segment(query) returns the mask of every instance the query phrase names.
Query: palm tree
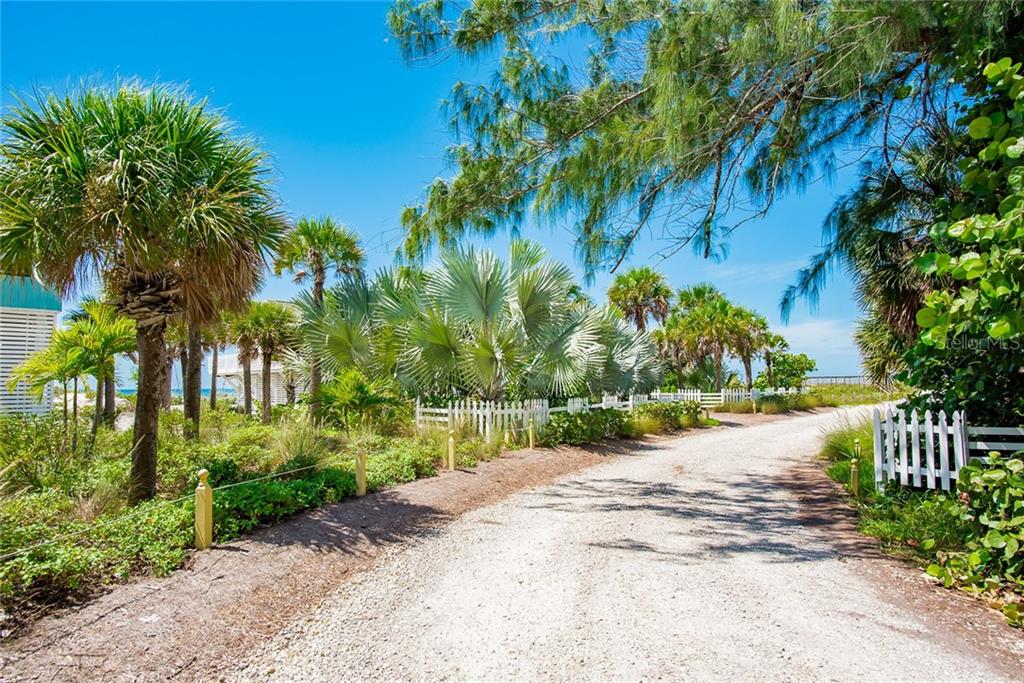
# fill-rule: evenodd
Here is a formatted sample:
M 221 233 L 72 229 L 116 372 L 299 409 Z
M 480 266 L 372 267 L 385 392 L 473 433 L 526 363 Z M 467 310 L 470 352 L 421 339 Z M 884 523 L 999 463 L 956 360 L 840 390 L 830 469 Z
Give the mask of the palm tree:
M 746 390 L 751 392 L 753 385 L 752 362 L 755 357 L 762 353 L 764 346 L 764 338 L 769 333 L 767 319 L 743 307 L 735 307 L 733 312 L 734 318 L 733 335 L 729 345 L 732 352 L 742 362 L 745 375 Z
M 302 284 L 308 277 L 312 279 L 312 305 L 323 307 L 327 271 L 333 269 L 336 275 L 349 277 L 361 274 L 365 257 L 358 234 L 337 223 L 329 215 L 319 218 L 301 218 L 287 234 L 279 247 L 274 265 L 275 274 L 279 275 L 285 271 L 292 272 L 295 283 Z M 317 398 L 322 377 L 322 371 L 318 357 L 311 358 L 309 389 L 312 396 L 311 408 L 315 414 L 318 407 Z
M 63 390 L 63 422 L 66 430 L 69 415 L 68 404 L 68 384 L 82 375 L 85 365 L 81 357 L 83 350 L 66 330 L 55 330 L 49 345 L 32 354 L 12 370 L 6 386 L 11 392 L 20 384 L 25 383 L 29 391 L 37 400 L 41 400 L 47 387 L 53 383 L 59 383 Z
M 765 362 L 765 372 L 767 381 L 769 387 L 774 387 L 774 359 L 777 354 L 786 352 L 789 348 L 789 344 L 783 336 L 770 332 L 763 336 L 762 354 Z
M 173 320 L 167 323 L 165 333 L 166 371 L 166 380 L 161 390 L 161 399 L 164 408 L 170 408 L 172 401 L 172 395 L 174 368 L 175 359 L 179 361 L 183 395 L 187 380 L 188 352 L 188 327 L 182 320 Z
M 217 406 L 217 383 L 219 352 L 227 345 L 229 338 L 229 318 L 223 314 L 220 318 L 204 326 L 202 334 L 202 342 L 204 350 L 210 351 L 211 355 L 210 367 L 211 377 L 210 399 L 209 403 L 211 410 L 215 410 Z
M 104 385 L 108 383 L 113 384 L 115 375 L 115 362 L 117 355 L 131 352 L 135 347 L 136 330 L 134 321 L 120 315 L 113 307 L 97 301 L 88 301 L 82 304 L 84 315 L 73 322 L 67 333 L 75 336 L 82 351 L 81 355 L 85 368 L 96 378 L 96 406 L 91 433 L 96 434 L 103 412 Z
M 262 362 L 262 406 L 261 421 L 265 424 L 271 423 L 271 409 L 272 361 L 297 344 L 297 320 L 294 311 L 289 307 L 278 302 L 268 301 L 254 303 L 249 316 L 255 341 L 259 348 Z
M 563 265 L 546 259 L 543 249 L 535 243 L 514 240 L 507 264 L 491 252 L 468 248 L 442 252 L 439 267 L 426 271 L 411 269 L 385 270 L 371 281 L 361 277 L 349 278 L 327 293 L 322 311 L 307 296 L 299 297 L 305 342 L 320 354 L 327 372 L 335 373 L 355 366 L 371 377 L 393 376 L 406 389 L 421 395 L 468 396 L 491 399 L 530 395 L 575 395 L 589 391 L 645 391 L 660 383 L 660 366 L 648 335 L 631 329 L 619 312 L 609 307 L 596 308 L 572 295 L 574 283 L 571 272 Z
M 648 318 L 652 318 L 661 324 L 668 316 L 672 291 L 663 275 L 649 267 L 644 266 L 633 268 L 616 276 L 608 292 L 608 301 L 618 308 L 635 326 L 641 332 L 646 330 Z
M 129 83 L 112 90 L 89 88 L 69 97 L 39 95 L 32 104 L 22 99 L 2 121 L 3 139 L 0 150 L 0 271 L 20 272 L 35 271 L 44 283 L 66 295 L 91 275 L 101 273 L 119 312 L 135 320 L 139 368 L 129 499 L 131 504 L 155 496 L 160 391 L 166 374 L 164 335 L 168 320 L 180 316 L 197 325 L 217 318 L 221 308 L 241 307 L 260 283 L 266 254 L 275 247 L 284 226 L 271 191 L 263 155 L 248 140 L 233 138 L 225 118 L 180 92 L 159 86 L 148 88 Z
M 243 387 L 243 410 L 245 415 L 252 415 L 252 391 L 251 364 L 257 357 L 259 351 L 253 314 L 255 304 L 251 302 L 246 310 L 231 315 L 228 319 L 228 335 L 229 343 L 233 343 L 238 350 L 237 357 L 242 367 Z

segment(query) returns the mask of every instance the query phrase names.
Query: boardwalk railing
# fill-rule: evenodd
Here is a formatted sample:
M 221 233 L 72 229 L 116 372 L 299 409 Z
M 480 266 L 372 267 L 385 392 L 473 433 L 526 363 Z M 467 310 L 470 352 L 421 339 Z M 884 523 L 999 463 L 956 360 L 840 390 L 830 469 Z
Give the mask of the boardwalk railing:
M 922 414 L 914 408 L 908 417 L 904 410 L 891 406 L 873 410 L 873 430 L 875 477 L 876 486 L 880 491 L 887 481 L 898 481 L 900 485 L 948 491 L 954 488 L 961 467 L 972 461 L 988 462 L 988 453 L 992 451 L 1013 452 L 1024 450 L 1024 429 L 1003 427 L 969 427 L 963 411 L 955 411 L 949 418 L 943 410 L 934 415 L 929 409 Z
M 415 413 L 416 428 L 433 427 L 451 429 L 467 427 L 489 440 L 508 431 L 514 435 L 521 434 L 532 417 L 537 428 L 541 429 L 549 420 L 550 414 L 560 412 L 577 413 L 597 409 L 630 410 L 645 403 L 660 402 L 696 401 L 704 408 L 714 408 L 727 403 L 761 399 L 765 396 L 798 394 L 800 390 L 779 388 L 748 392 L 742 389 L 728 389 L 721 392 L 705 392 L 695 389 L 686 389 L 676 392 L 655 392 L 651 394 L 632 394 L 624 397 L 605 395 L 595 404 L 585 397 L 569 398 L 564 406 L 551 406 L 548 399 L 535 399 L 520 401 L 487 401 L 468 399 L 452 402 L 443 407 L 426 407 L 417 399 Z

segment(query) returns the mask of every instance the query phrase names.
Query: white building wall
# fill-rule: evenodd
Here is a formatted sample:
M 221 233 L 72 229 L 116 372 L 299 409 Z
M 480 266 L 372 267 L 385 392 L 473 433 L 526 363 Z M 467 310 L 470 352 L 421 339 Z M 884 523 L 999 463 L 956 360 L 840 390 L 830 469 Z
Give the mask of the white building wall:
M 243 370 L 236 354 L 226 354 L 218 358 L 218 378 L 223 379 L 225 383 L 233 389 L 238 397 L 239 402 L 243 401 Z M 271 366 L 271 405 L 284 405 L 287 401 L 286 387 L 281 364 L 274 362 Z M 253 401 L 257 402 L 262 400 L 263 381 L 262 370 L 262 361 L 256 360 L 250 364 Z
M 13 369 L 36 351 L 40 350 L 49 344 L 55 324 L 57 312 L 50 310 L 0 307 L 0 413 L 21 413 L 44 414 L 52 408 L 53 392 L 52 385 L 46 388 L 41 402 L 36 401 L 24 385 L 20 385 L 13 391 L 8 390 L 6 385 Z

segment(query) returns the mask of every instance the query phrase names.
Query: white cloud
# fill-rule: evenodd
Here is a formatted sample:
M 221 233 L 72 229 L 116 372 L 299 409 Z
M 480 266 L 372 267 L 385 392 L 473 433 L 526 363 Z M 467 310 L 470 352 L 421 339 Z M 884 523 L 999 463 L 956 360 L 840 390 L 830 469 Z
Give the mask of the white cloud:
M 806 261 L 800 260 L 782 261 L 742 265 L 728 262 L 719 264 L 708 263 L 700 270 L 704 271 L 701 276 L 720 286 L 739 285 L 787 281 L 791 280 L 799 269 L 806 265 Z
M 859 365 L 859 354 L 853 338 L 853 323 L 845 320 L 825 319 L 823 320 L 814 320 L 778 327 L 774 330 L 786 338 L 793 352 L 804 353 L 818 360 L 828 359 L 832 361 L 846 360 Z

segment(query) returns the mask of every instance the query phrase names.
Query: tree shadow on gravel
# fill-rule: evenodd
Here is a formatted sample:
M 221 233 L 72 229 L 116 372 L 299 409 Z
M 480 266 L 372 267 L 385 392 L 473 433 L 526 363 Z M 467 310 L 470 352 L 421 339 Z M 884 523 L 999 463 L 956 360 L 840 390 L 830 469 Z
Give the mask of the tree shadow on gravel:
M 830 534 L 837 513 L 833 508 L 834 494 L 828 491 L 808 493 L 799 503 L 780 494 L 781 483 L 773 479 L 742 481 L 707 479 L 689 487 L 666 482 L 651 482 L 622 477 L 605 479 L 570 480 L 548 490 L 531 507 L 557 510 L 569 513 L 648 513 L 679 519 L 685 534 L 703 539 L 691 550 L 681 551 L 630 538 L 591 544 L 595 548 L 654 554 L 669 560 L 686 563 L 754 554 L 764 555 L 768 562 L 812 562 L 847 557 L 860 557 L 873 551 L 871 544 L 862 539 Z
M 436 507 L 409 502 L 397 491 L 385 490 L 357 499 L 350 499 L 307 512 L 255 531 L 241 540 L 219 546 L 222 550 L 238 545 L 267 544 L 277 546 L 300 545 L 317 552 L 356 552 L 368 542 L 374 545 L 393 543 L 422 534 L 424 527 L 436 526 L 450 519 L 451 515 Z

